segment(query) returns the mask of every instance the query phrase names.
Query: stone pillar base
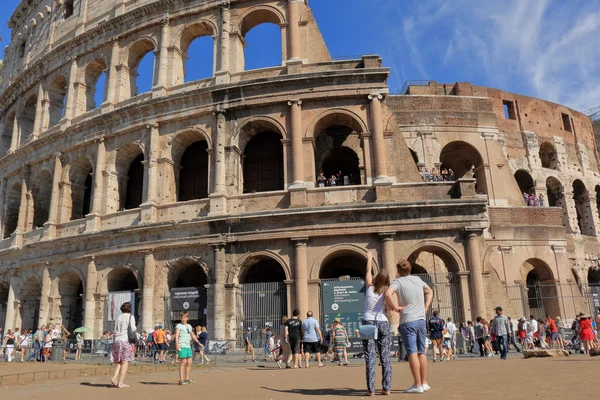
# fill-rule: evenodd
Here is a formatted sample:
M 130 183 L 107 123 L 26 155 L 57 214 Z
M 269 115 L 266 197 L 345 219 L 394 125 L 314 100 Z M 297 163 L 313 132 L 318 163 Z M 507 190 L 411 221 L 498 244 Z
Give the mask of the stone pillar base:
M 16 247 L 21 247 L 23 244 L 23 237 L 22 233 L 18 232 L 15 232 L 10 236 L 11 240 L 11 248 Z
M 231 76 L 229 71 L 217 71 L 215 74 L 214 79 L 214 83 L 215 85 L 226 84 L 230 83 L 230 80 Z
M 157 86 L 159 87 L 153 87 L 152 90 L 152 99 L 160 97 L 165 96 L 167 92 L 166 88 L 162 86 Z
M 101 216 L 99 214 L 95 213 L 91 213 L 86 215 L 86 226 L 85 228 L 86 232 L 92 232 L 96 231 L 101 230 L 102 224 Z
M 114 104 L 111 102 L 106 102 L 101 104 L 101 114 L 103 115 L 112 112 L 114 109 Z
M 227 214 L 227 198 L 225 194 L 221 193 L 215 193 L 209 195 L 210 208 L 208 216 L 218 216 Z
M 46 222 L 44 225 L 44 230 L 42 238 L 42 240 L 50 240 L 56 238 L 56 223 L 50 222 Z
M 140 207 L 141 209 L 140 213 L 141 213 L 140 223 L 142 224 L 147 223 L 151 223 L 156 222 L 158 218 L 157 207 L 152 201 L 147 203 L 143 203 Z
M 302 72 L 302 68 L 303 62 L 301 59 L 294 59 L 292 58 L 286 62 L 287 70 L 287 74 L 298 74 Z
M 298 184 L 299 185 L 294 184 L 289 187 L 290 199 L 290 207 L 307 207 L 307 190 L 306 186 Z
M 379 182 L 375 181 L 374 185 L 376 196 L 376 202 L 386 202 L 392 200 L 392 183 L 389 181 L 383 182 Z

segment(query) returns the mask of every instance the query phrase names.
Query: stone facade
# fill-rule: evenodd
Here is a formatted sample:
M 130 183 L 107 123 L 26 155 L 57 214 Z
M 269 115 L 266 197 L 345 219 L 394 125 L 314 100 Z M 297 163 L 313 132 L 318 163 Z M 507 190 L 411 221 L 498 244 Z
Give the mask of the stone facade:
M 438 294 L 451 287 L 447 308 L 459 322 L 491 313 L 492 307 L 502 303 L 514 316 L 533 308 L 568 318 L 586 305 L 588 278 L 598 266 L 598 200 L 600 176 L 592 123 L 585 115 L 556 104 L 465 83 L 409 85 L 406 94 L 389 96 L 386 81 L 390 72 L 377 56 L 333 62 L 306 1 L 201 0 L 35 0 L 22 3 L 11 17 L 12 41 L 7 50 L 0 97 L 0 235 L 0 317 L 6 328 L 31 328 L 51 321 L 92 328 L 87 338 L 97 338 L 107 326 L 107 294 L 120 291 L 134 292 L 143 330 L 168 319 L 169 289 L 197 285 L 206 290 L 205 320 L 214 339 L 236 339 L 243 317 L 243 285 L 271 280 L 284 286 L 284 311 L 312 309 L 319 316 L 322 279 L 363 274 L 367 248 L 375 252 L 375 265 L 394 274 L 396 260 L 406 257 L 420 272 L 444 278 L 434 282 Z M 282 65 L 258 70 L 244 71 L 245 34 L 265 21 L 281 26 Z M 214 38 L 214 77 L 185 83 L 185 62 L 190 42 L 205 35 Z M 138 94 L 136 82 L 138 62 L 151 51 L 156 55 L 152 91 Z M 339 167 L 356 185 L 316 188 L 317 174 Z M 423 182 L 419 170 L 442 166 L 455 169 L 456 182 Z M 522 191 L 549 194 L 545 207 L 524 207 Z M 94 104 L 97 81 L 105 73 L 104 102 Z M 541 290 L 541 299 L 510 294 L 518 289 Z

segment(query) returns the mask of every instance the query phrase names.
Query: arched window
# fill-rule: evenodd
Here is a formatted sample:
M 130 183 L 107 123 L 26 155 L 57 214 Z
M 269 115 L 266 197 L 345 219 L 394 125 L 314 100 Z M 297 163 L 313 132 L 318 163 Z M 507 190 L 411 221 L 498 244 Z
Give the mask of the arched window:
M 483 164 L 483 160 L 480 154 L 475 147 L 468 143 L 461 141 L 455 141 L 447 144 L 441 151 L 440 156 L 441 169 L 451 169 L 456 179 L 465 178 L 476 178 L 476 189 L 478 193 L 488 194 L 485 172 Z
M 281 140 L 281 136 L 277 133 L 270 131 L 261 132 L 252 137 L 246 146 L 244 152 L 243 172 L 244 178 L 243 192 L 246 193 L 282 190 L 284 185 L 283 166 L 283 152 Z
M 66 19 L 74 15 L 74 0 L 66 0 L 64 4 L 65 9 L 64 10 L 64 18 Z
M 183 66 L 183 82 L 189 82 L 212 77 L 214 70 L 214 42 L 212 28 L 207 24 L 202 23 L 189 26 L 184 31 L 181 38 L 181 48 L 184 55 L 182 64 Z M 176 78 L 175 84 L 181 83 L 181 79 Z
M 581 180 L 575 180 L 573 184 L 573 199 L 575 203 L 578 224 L 581 234 L 591 236 L 595 236 L 595 228 L 592 213 L 589 197 L 589 194 L 585 186 Z
M 537 318 L 545 318 L 546 315 L 560 315 L 559 298 L 557 292 L 557 288 L 551 268 L 542 260 L 533 258 L 528 260 L 523 263 L 521 269 L 523 274 L 525 274 L 525 280 L 526 284 L 529 310 L 529 314 L 533 315 Z
M 10 148 L 12 140 L 12 137 L 14 133 L 14 124 L 16 116 L 15 112 L 12 112 L 4 121 L 0 146 L 0 157 L 3 157 Z
M 8 191 L 6 199 L 5 218 L 4 234 L 4 238 L 8 238 L 17 229 L 20 204 L 21 200 L 21 183 L 15 183 Z
M 365 260 L 363 256 L 357 253 L 351 252 L 340 252 L 342 253 L 337 253 L 329 257 L 324 261 L 319 273 L 319 279 L 337 279 L 341 277 L 348 276 L 352 278 L 360 278 L 365 276 Z
M 539 154 L 540 160 L 543 168 L 558 170 L 558 158 L 557 153 L 555 148 L 552 144 L 548 142 L 544 142 L 540 147 Z
M 54 301 L 58 303 L 63 325 L 70 331 L 83 325 L 82 321 L 83 307 L 83 296 L 84 292 L 83 287 L 83 283 L 80 277 L 74 272 L 68 272 L 60 277 L 58 284 L 58 290 L 59 298 L 54 300 Z
M 72 163 L 70 167 L 71 197 L 72 203 L 71 220 L 79 219 L 85 217 L 90 211 L 92 190 L 93 181 L 92 175 L 92 166 L 90 162 L 87 158 L 82 158 Z
M 90 111 L 100 106 L 106 99 L 106 72 L 107 67 L 105 61 L 101 58 L 90 63 L 85 70 L 86 102 L 85 111 Z
M 263 10 L 257 10 L 247 15 L 242 22 L 241 27 L 241 35 L 243 39 L 244 57 L 245 64 L 244 70 L 249 70 L 282 65 L 282 34 L 280 26 L 281 22 L 278 16 L 271 12 Z
M 25 103 L 24 108 L 19 120 L 20 124 L 20 143 L 21 145 L 25 143 L 33 132 L 36 113 L 37 103 L 37 96 L 32 94 Z
M 179 201 L 186 201 L 196 199 L 208 198 L 208 152 L 207 154 L 208 145 L 206 141 L 200 141 L 192 144 L 187 148 L 182 157 L 180 165 L 181 169 L 179 175 Z
M 48 93 L 50 104 L 50 127 L 54 126 L 59 123 L 64 116 L 65 110 L 65 104 L 68 84 L 66 79 L 62 76 L 57 77 L 51 85 Z
M 124 204 L 124 209 L 130 209 L 139 207 L 142 202 L 143 196 L 143 188 L 144 166 L 143 164 L 144 158 L 143 154 L 139 154 L 132 162 L 129 168 L 127 176 L 127 181 L 126 194 Z
M 553 177 L 549 177 L 546 181 L 546 195 L 549 207 L 560 207 L 563 213 L 562 220 L 564 226 L 569 230 L 570 226 L 568 212 L 564 194 L 564 188 L 560 181 Z
M 152 90 L 155 82 L 155 55 L 154 53 L 155 47 L 153 42 L 147 39 L 143 39 L 134 44 L 130 49 L 129 60 L 128 64 L 130 72 L 130 96 L 132 97 Z
M 33 186 L 32 191 L 34 206 L 33 225 L 33 229 L 40 227 L 48 220 L 52 191 L 52 177 L 48 171 L 42 171 L 37 177 Z
M 532 177 L 527 171 L 523 170 L 519 170 L 515 172 L 514 176 L 517 182 L 520 189 L 521 193 L 535 194 L 535 185 Z

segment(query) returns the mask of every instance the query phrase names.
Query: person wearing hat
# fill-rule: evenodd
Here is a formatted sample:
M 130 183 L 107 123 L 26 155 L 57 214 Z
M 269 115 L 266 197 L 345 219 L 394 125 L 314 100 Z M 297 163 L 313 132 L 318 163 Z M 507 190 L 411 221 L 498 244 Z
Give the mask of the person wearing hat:
M 577 315 L 579 319 L 579 336 L 582 342 L 585 354 L 589 354 L 589 350 L 593 347 L 594 334 L 593 333 L 590 317 L 586 313 L 582 312 Z
M 341 322 L 340 318 L 335 318 L 332 331 L 333 335 L 334 349 L 338 363 L 338 365 L 348 365 L 347 355 L 346 348 L 346 344 L 349 340 L 348 335 L 344 327 Z M 341 363 L 343 359 L 343 364 Z
M 509 322 L 507 317 L 503 315 L 503 311 L 502 307 L 498 306 L 495 309 L 496 315 L 493 320 L 491 329 L 495 333 L 496 341 L 496 349 L 500 351 L 501 355 L 501 360 L 506 360 L 507 356 L 508 348 L 508 336 L 510 331 L 510 327 Z

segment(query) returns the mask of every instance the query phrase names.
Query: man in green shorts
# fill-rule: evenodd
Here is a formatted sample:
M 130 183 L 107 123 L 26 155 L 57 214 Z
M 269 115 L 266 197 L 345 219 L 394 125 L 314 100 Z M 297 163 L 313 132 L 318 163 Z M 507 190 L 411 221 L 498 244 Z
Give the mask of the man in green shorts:
M 176 350 L 178 352 L 179 364 L 179 385 L 183 385 L 195 382 L 190 379 L 190 374 L 192 363 L 192 356 L 193 354 L 191 346 L 192 339 L 197 343 L 200 343 L 193 331 L 192 327 L 187 323 L 189 318 L 188 312 L 185 311 L 180 313 L 180 317 L 181 323 L 176 326 L 175 336 Z

